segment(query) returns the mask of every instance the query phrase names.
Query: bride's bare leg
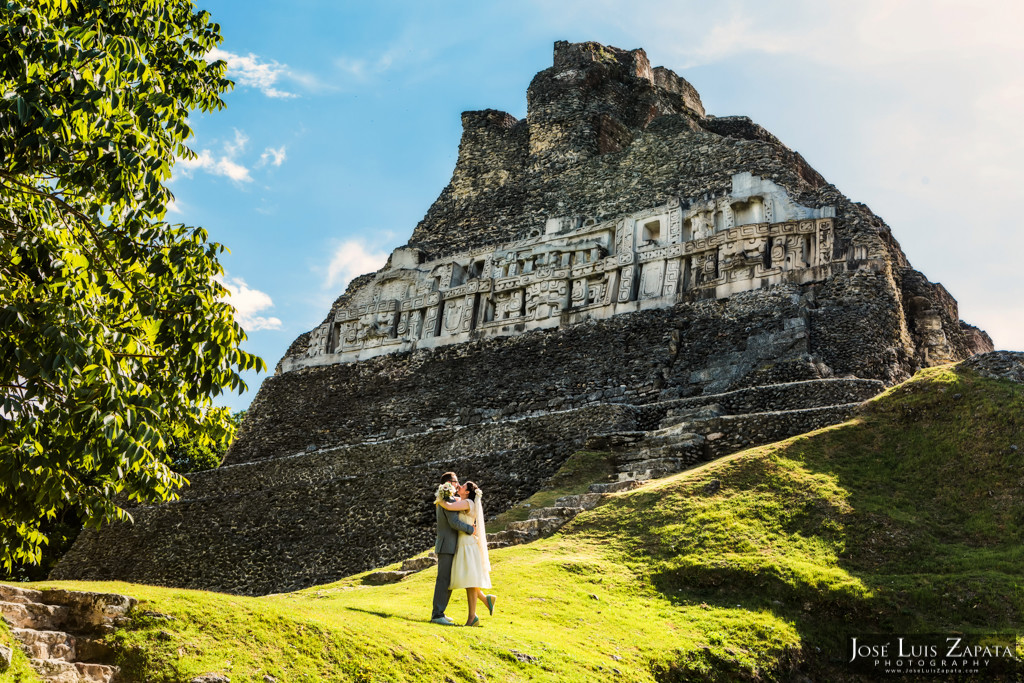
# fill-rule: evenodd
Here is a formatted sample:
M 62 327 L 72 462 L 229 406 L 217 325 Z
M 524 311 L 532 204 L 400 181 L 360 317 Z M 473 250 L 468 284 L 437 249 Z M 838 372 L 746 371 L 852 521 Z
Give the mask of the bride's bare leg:
M 480 600 L 486 605 L 490 613 L 493 614 L 493 605 L 496 600 L 496 596 L 490 596 L 484 593 L 482 589 L 477 588 L 477 595 Z M 493 599 L 489 602 L 489 598 Z
M 476 608 L 478 588 L 467 588 L 468 616 L 466 625 L 471 626 L 476 618 Z

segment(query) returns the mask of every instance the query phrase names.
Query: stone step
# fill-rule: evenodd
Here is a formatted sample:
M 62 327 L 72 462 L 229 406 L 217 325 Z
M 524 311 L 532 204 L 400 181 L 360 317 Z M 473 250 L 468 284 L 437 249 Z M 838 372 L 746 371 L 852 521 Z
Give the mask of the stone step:
M 42 679 L 48 683 L 79 683 L 83 680 L 75 663 L 65 661 L 56 659 L 48 659 L 30 658 L 30 664 L 35 671 Z
M 619 473 L 615 481 L 619 482 L 628 481 L 632 479 L 643 482 L 653 479 L 663 478 L 677 473 L 687 468 L 683 466 L 666 466 L 664 467 L 651 467 L 642 469 L 630 470 Z
M 698 433 L 703 423 L 715 420 L 724 416 L 719 416 L 702 418 L 668 415 L 659 422 L 659 430 L 673 429 L 691 430 Z
M 363 582 L 370 585 L 383 585 L 397 582 L 414 572 L 410 571 L 394 570 L 396 571 L 384 571 L 374 572 L 365 576 Z
M 34 602 L 24 603 L 0 602 L 0 614 L 12 627 L 42 630 L 59 630 L 68 621 L 69 608 L 65 606 L 49 605 Z
M 657 459 L 672 458 L 684 460 L 688 462 L 695 463 L 704 459 L 706 438 L 702 437 L 699 442 L 688 442 L 681 444 L 666 445 L 653 448 L 642 447 L 630 452 L 624 452 L 616 455 L 616 462 L 620 471 L 628 464 Z
M 725 392 L 657 402 L 644 407 L 649 414 L 655 416 L 660 412 L 663 418 L 670 411 L 681 411 L 717 405 L 724 414 L 741 414 L 764 411 L 804 409 L 866 401 L 884 390 L 884 384 L 878 380 L 850 378 L 823 378 L 742 388 Z
M 21 643 L 23 648 L 28 656 L 35 659 L 56 659 L 68 661 L 76 660 L 76 638 L 68 633 L 61 631 L 40 630 L 21 628 L 13 628 L 12 633 Z
M 600 505 L 604 498 L 603 494 L 597 493 L 586 493 L 577 495 L 563 496 L 555 501 L 555 507 L 577 507 L 587 511 Z
M 401 571 L 414 572 L 421 571 L 437 564 L 436 556 L 429 555 L 422 557 L 412 558 L 404 560 L 401 566 Z
M 31 602 L 41 603 L 42 592 L 38 590 L 25 588 L 4 584 L 0 584 L 0 601 L 25 604 Z
M 531 538 L 535 538 L 541 536 L 545 536 L 553 532 L 566 523 L 566 519 L 559 517 L 551 517 L 549 518 L 535 518 L 519 521 L 510 522 L 507 527 L 510 530 L 523 532 Z
M 630 447 L 644 440 L 649 432 L 643 431 L 623 431 L 621 432 L 612 432 L 593 435 L 587 438 L 584 444 L 584 448 L 588 450 L 602 451 L 613 450 Z
M 720 416 L 727 413 L 718 403 L 711 403 L 702 406 L 670 408 L 666 415 L 666 418 L 680 418 L 671 424 L 693 420 L 707 419 Z
M 528 535 L 524 532 L 511 529 L 507 529 L 502 531 L 488 534 L 487 537 L 488 547 L 503 547 L 525 543 L 528 539 Z
M 616 468 L 619 473 L 652 469 L 664 470 L 674 472 L 680 471 L 688 466 L 688 459 L 667 457 L 662 457 L 630 462 L 622 464 Z M 618 480 L 622 480 L 621 476 Z
M 686 423 L 679 426 L 701 433 L 710 442 L 706 448 L 709 457 L 719 457 L 751 446 L 769 443 L 850 419 L 861 403 L 851 403 L 814 408 L 733 415 Z
M 567 521 L 573 518 L 583 511 L 583 507 L 555 506 L 535 509 L 530 512 L 528 519 L 549 518 L 562 518 Z
M 590 488 L 590 492 L 595 493 L 616 493 L 631 490 L 641 486 L 641 482 L 634 480 L 628 480 L 624 481 L 619 481 L 608 483 L 591 484 Z
M 652 449 L 656 448 L 673 447 L 684 448 L 699 447 L 704 441 L 703 435 L 688 431 L 680 430 L 678 426 L 660 429 L 649 432 L 650 436 L 635 447 Z
M 119 667 L 101 664 L 80 662 L 74 662 L 76 667 L 81 681 L 91 683 L 109 683 L 115 680 L 119 671 Z
M 493 542 L 495 543 L 488 542 L 488 549 L 491 550 L 499 549 L 507 547 L 510 547 L 514 545 L 518 545 L 518 543 L 504 542 Z
M 67 625 L 73 629 L 88 630 L 106 624 L 126 615 L 137 602 L 134 598 L 118 594 L 66 590 L 62 589 L 42 590 L 40 602 L 47 604 L 63 606 L 69 608 L 70 620 Z
M 634 480 L 640 482 L 644 482 L 673 475 L 681 471 L 686 468 L 668 469 L 663 469 L 651 468 L 653 469 L 635 470 L 619 473 L 617 482 L 621 482 Z

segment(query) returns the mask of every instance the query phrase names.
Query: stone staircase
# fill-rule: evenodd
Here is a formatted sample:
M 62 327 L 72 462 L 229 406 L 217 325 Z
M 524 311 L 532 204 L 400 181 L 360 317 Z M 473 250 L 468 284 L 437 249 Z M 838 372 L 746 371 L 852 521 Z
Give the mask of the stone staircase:
M 551 534 L 581 512 L 597 506 L 609 495 L 637 488 L 647 481 L 671 475 L 707 461 L 751 447 L 770 443 L 849 419 L 860 404 L 884 390 L 883 382 L 875 380 L 845 379 L 819 379 L 746 388 L 718 394 L 666 401 L 638 407 L 643 421 L 653 427 L 648 430 L 610 432 L 589 437 L 585 449 L 609 451 L 615 455 L 617 473 L 612 481 L 591 485 L 588 494 L 559 498 L 554 506 L 531 511 L 529 519 L 510 523 L 505 531 L 487 535 L 490 547 L 502 547 L 531 541 Z
M 597 507 L 611 494 L 635 489 L 650 480 L 666 477 L 705 462 L 748 448 L 773 442 L 848 420 L 863 402 L 884 390 L 884 384 L 878 380 L 840 379 L 809 380 L 745 388 L 718 394 L 670 400 L 636 407 L 640 424 L 651 429 L 597 434 L 586 440 L 586 450 L 609 451 L 615 455 L 617 473 L 611 481 L 590 485 L 588 493 L 559 498 L 553 506 L 532 510 L 526 520 L 510 522 L 505 530 L 487 535 L 489 548 L 494 549 L 525 543 L 550 535 L 581 512 Z M 368 576 L 367 583 L 390 583 L 437 562 L 432 559 L 428 565 L 406 572 L 406 564 L 417 560 L 406 560 L 400 571 L 375 573 Z
M 532 509 L 527 520 L 510 522 L 504 531 L 488 534 L 488 548 L 497 548 L 524 543 L 549 535 L 582 512 L 596 507 L 602 503 L 605 497 L 602 493 L 590 493 L 566 496 L 556 499 L 554 506 Z
M 420 557 L 411 558 L 404 560 L 399 570 L 374 572 L 369 574 L 364 578 L 364 582 L 371 585 L 380 585 L 397 582 L 411 574 L 436 565 L 438 560 L 432 550 L 428 555 Z
M 123 595 L 61 590 L 37 590 L 0 584 L 0 614 L 11 627 L 12 633 L 19 641 L 33 668 L 43 680 L 53 683 L 105 683 L 118 680 L 118 667 L 103 663 L 110 660 L 112 652 L 99 638 L 119 625 L 136 603 L 135 599 Z

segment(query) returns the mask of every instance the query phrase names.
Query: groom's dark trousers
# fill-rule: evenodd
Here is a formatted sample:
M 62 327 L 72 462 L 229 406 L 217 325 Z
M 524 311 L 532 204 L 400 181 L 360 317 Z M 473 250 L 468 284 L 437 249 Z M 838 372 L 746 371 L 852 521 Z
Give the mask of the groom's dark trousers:
M 453 561 L 458 543 L 458 536 L 460 531 L 467 534 L 473 534 L 473 527 L 459 520 L 457 511 L 448 511 L 439 505 L 435 505 L 437 524 L 437 537 L 435 545 L 435 552 L 438 562 L 438 573 L 435 585 L 431 619 L 437 619 L 443 616 L 451 595 L 449 588 Z

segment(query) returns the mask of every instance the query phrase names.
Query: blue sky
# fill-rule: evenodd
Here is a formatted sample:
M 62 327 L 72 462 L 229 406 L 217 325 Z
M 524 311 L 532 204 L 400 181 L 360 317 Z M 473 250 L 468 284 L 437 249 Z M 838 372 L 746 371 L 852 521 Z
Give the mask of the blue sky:
M 710 115 L 748 115 L 797 151 L 852 200 L 866 203 L 890 225 L 914 266 L 954 294 L 964 319 L 989 331 L 998 347 L 1024 351 L 1024 233 L 1021 223 L 1024 195 L 1016 164 L 1024 157 L 1024 11 L 1011 1 L 887 0 L 782 2 L 602 1 L 518 2 L 334 2 L 307 0 L 275 3 L 210 0 L 200 3 L 223 27 L 221 52 L 237 85 L 222 112 L 194 116 L 196 161 L 177 163 L 171 187 L 177 199 L 169 219 L 206 227 L 212 238 L 232 249 L 222 260 L 240 320 L 250 335 L 246 348 L 264 357 L 271 371 L 294 337 L 318 324 L 351 277 L 377 269 L 392 249 L 404 243 L 448 180 L 456 160 L 463 110 L 493 108 L 524 117 L 526 88 L 536 72 L 550 65 L 554 40 L 594 40 L 626 49 L 644 48 L 653 64 L 671 68 L 696 86 Z M 249 375 L 250 392 L 219 401 L 236 409 L 248 406 L 263 376 Z

